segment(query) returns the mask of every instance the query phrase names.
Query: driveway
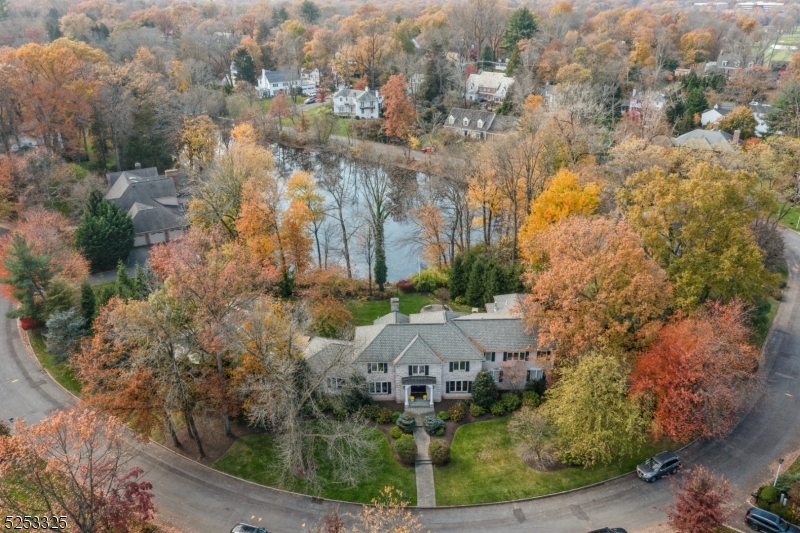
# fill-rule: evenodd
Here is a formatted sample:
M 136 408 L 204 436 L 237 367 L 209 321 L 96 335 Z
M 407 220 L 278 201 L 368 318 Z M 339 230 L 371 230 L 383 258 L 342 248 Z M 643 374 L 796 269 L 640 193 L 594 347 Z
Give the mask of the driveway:
M 726 440 L 695 444 L 683 454 L 684 465 L 703 464 L 726 476 L 735 485 L 734 503 L 740 508 L 731 524 L 742 528 L 741 518 L 747 495 L 757 484 L 773 476 L 776 460 L 800 449 L 800 356 L 800 234 L 784 231 L 791 276 L 765 349 L 767 386 L 761 398 Z M 335 503 L 258 486 L 214 471 L 151 443 L 145 446 L 138 460 L 155 487 L 156 503 L 163 518 L 186 532 L 213 533 L 228 531 L 235 522 L 242 520 L 261 524 L 273 533 L 301 532 Z M 647 485 L 630 475 L 600 485 L 570 493 L 521 502 L 452 508 L 423 509 L 419 511 L 423 522 L 432 532 L 523 532 L 572 533 L 608 526 L 626 527 L 631 532 L 647 530 L 666 520 L 663 510 L 672 502 L 672 486 L 668 479 Z M 22 417 L 32 423 L 40 420 L 53 410 L 69 404 L 73 400 L 49 378 L 23 349 L 13 321 L 4 318 L 0 331 L 0 418 Z M 340 512 L 357 512 L 359 506 L 341 503 Z M 0 313 L 4 316 L 10 305 L 7 301 L 0 301 Z

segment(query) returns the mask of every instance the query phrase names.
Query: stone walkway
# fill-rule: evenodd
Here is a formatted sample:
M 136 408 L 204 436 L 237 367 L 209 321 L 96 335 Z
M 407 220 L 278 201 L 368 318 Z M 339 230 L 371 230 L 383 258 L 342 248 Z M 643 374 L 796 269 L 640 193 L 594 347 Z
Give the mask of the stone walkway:
M 424 417 L 420 415 L 415 416 L 417 425 L 414 430 L 414 439 L 417 446 L 417 457 L 415 463 L 415 468 L 417 492 L 417 507 L 436 507 L 435 491 L 433 471 L 432 465 L 428 451 L 430 442 L 430 438 L 423 426 L 422 422 Z

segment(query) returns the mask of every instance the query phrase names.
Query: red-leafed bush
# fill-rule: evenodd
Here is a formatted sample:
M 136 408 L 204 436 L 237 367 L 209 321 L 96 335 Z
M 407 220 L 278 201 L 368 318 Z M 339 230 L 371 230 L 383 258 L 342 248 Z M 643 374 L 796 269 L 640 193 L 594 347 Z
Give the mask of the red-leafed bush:
M 416 287 L 414 283 L 408 279 L 404 279 L 397 282 L 397 287 L 399 291 L 405 294 L 408 294 L 416 292 Z
M 28 330 L 37 328 L 41 326 L 41 322 L 35 319 L 29 317 L 25 317 L 20 319 L 21 326 L 23 330 Z

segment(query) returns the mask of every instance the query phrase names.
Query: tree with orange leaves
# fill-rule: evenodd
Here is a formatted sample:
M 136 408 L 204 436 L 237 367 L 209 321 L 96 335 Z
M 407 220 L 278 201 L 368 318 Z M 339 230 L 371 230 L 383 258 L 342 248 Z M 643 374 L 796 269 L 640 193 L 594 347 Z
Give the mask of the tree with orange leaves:
M 408 85 L 404 74 L 397 74 L 391 76 L 381 90 L 381 94 L 384 98 L 383 104 L 385 121 L 384 125 L 385 133 L 389 138 L 405 142 L 407 138 L 415 132 L 416 118 L 416 110 L 411 97 L 407 95 Z
M 562 360 L 577 357 L 599 344 L 626 349 L 635 349 L 653 337 L 660 327 L 662 318 L 671 301 L 672 289 L 665 272 L 641 249 L 639 236 L 632 232 L 625 221 L 616 222 L 602 218 L 593 220 L 579 217 L 570 217 L 544 231 L 537 232 L 531 242 L 531 253 L 544 258 L 523 276 L 532 288 L 525 301 L 523 319 L 528 329 L 537 327 L 541 345 L 556 345 L 556 356 Z
M 80 531 L 104 532 L 113 531 L 123 533 L 137 531 L 154 517 L 155 511 L 151 483 L 139 480 L 145 472 L 131 463 L 136 451 L 124 426 L 115 420 L 88 409 L 75 409 L 56 412 L 37 424 L 29 425 L 19 420 L 14 426 L 14 435 L 0 437 L 0 507 L 14 514 L 47 516 L 51 517 L 50 528 L 65 528 L 67 524 L 55 523 L 63 515 L 70 527 Z
M 667 325 L 660 331 L 657 339 L 639 359 L 632 376 L 633 392 L 646 396 L 654 405 L 655 433 L 685 442 L 697 437 L 722 437 L 731 429 L 758 390 L 759 378 L 756 372 L 761 361 L 760 353 L 749 344 L 750 331 L 747 325 L 747 310 L 741 301 L 735 300 L 725 305 L 715 302 L 709 303 L 694 316 L 680 318 Z
M 444 234 L 444 222 L 440 208 L 433 203 L 427 203 L 414 211 L 414 218 L 419 228 L 419 241 L 422 246 L 422 258 L 430 265 L 434 265 L 439 269 L 448 264 L 448 247 L 446 237 Z

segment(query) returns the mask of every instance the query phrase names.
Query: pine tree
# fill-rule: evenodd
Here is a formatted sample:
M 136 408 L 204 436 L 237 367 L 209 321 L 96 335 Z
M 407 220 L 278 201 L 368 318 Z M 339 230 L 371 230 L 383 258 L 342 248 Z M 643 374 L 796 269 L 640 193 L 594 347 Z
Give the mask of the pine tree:
M 253 59 L 246 49 L 240 48 L 235 53 L 233 57 L 233 65 L 236 72 L 236 77 L 237 81 L 244 81 L 252 85 L 257 84 L 257 76 L 255 64 Z
M 530 39 L 538 30 L 538 23 L 533 13 L 526 7 L 521 7 L 513 12 L 509 17 L 508 22 L 503 37 L 504 43 L 504 47 L 509 50 L 518 49 L 518 44 L 520 40 Z
M 77 308 L 72 307 L 68 309 L 55 312 L 49 317 L 46 323 L 47 331 L 44 336 L 48 350 L 57 362 L 62 362 L 66 360 L 71 350 L 83 336 L 87 335 L 86 320 Z
M 452 298 L 464 296 L 468 280 L 468 275 L 466 271 L 465 258 L 466 254 L 461 253 L 456 255 L 453 259 L 449 283 L 449 288 Z
M 494 67 L 494 63 L 495 59 L 494 52 L 490 45 L 485 45 L 481 53 L 480 62 L 480 69 L 490 69 Z
M 127 300 L 134 296 L 134 281 L 129 277 L 125 263 L 121 259 L 117 264 L 117 275 L 115 283 L 115 291 L 120 298 Z
M 144 268 L 137 264 L 135 268 L 135 274 L 133 280 L 133 286 L 134 298 L 138 300 L 145 300 L 153 290 L 154 280 L 153 272 L 150 267 Z
M 375 254 L 375 264 L 374 268 L 375 282 L 378 286 L 380 291 L 384 291 L 384 285 L 387 279 L 387 270 L 385 246 L 376 247 Z
M 313 1 L 309 0 L 305 0 L 300 4 L 299 13 L 302 20 L 310 24 L 315 24 L 319 19 L 320 15 L 320 11 L 317 5 Z
M 96 299 L 94 290 L 87 280 L 81 284 L 81 313 L 87 324 L 92 324 L 96 315 Z
M 37 320 L 41 319 L 46 292 L 54 273 L 50 265 L 50 257 L 44 254 L 35 256 L 22 234 L 14 233 L 8 254 L 3 263 L 9 274 L 4 278 L 0 279 L 0 282 L 9 284 L 12 288 L 12 294 L 20 303 L 20 307 L 8 314 L 13 317 L 27 317 Z
M 109 270 L 115 267 L 118 261 L 125 261 L 133 247 L 135 234 L 132 219 L 117 206 L 103 199 L 97 206 L 89 206 L 85 212 L 81 224 L 76 233 L 76 242 L 78 247 L 89 261 L 95 271 Z M 96 215 L 91 213 L 90 208 L 95 210 Z
M 477 260 L 473 262 L 469 277 L 469 281 L 466 290 L 465 299 L 468 304 L 475 307 L 482 306 L 484 302 L 484 296 L 485 290 L 484 286 L 485 280 L 485 261 Z
M 484 277 L 484 291 L 481 304 L 482 305 L 493 300 L 494 295 L 503 294 L 505 293 L 504 289 L 506 284 L 505 275 L 505 269 L 492 260 L 487 265 L 485 268 Z

